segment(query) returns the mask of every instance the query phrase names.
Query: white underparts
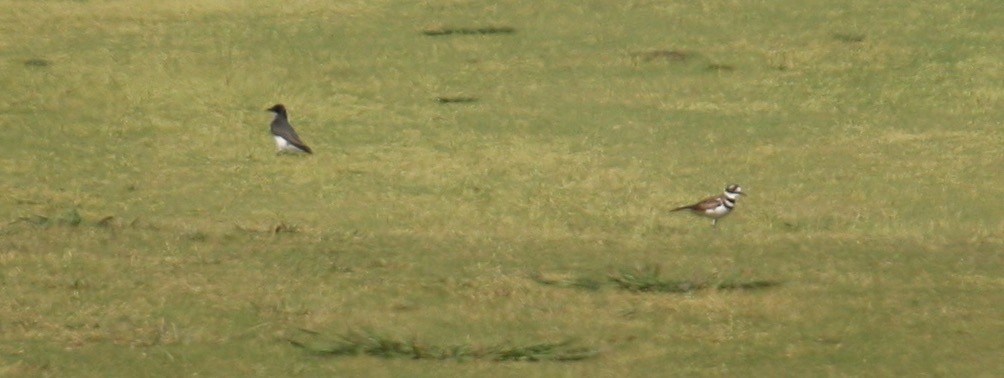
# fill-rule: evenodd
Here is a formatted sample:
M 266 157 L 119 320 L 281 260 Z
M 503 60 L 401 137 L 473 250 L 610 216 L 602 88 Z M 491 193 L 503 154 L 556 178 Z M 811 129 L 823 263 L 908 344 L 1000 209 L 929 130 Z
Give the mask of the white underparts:
M 277 151 L 281 152 L 304 153 L 304 151 L 297 147 L 291 144 L 285 139 L 279 136 L 274 136 L 276 144 Z

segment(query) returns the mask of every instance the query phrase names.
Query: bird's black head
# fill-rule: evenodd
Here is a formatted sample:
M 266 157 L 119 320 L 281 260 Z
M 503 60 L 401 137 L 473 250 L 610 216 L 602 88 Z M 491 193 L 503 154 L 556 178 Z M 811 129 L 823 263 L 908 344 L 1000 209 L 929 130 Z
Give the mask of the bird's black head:
M 265 110 L 270 111 L 279 114 L 285 117 L 287 114 L 285 107 L 281 104 L 275 104 L 275 105 Z
M 731 184 L 726 187 L 725 191 L 732 194 L 742 195 L 746 195 L 745 194 L 740 186 L 736 184 Z

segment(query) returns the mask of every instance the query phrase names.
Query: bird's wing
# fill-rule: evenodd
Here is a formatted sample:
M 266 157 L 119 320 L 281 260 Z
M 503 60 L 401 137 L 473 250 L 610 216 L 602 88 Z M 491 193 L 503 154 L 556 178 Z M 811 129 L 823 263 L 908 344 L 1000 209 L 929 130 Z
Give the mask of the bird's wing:
M 713 196 L 705 199 L 694 204 L 680 207 L 676 208 L 670 211 L 677 211 L 687 209 L 698 211 L 703 211 L 717 207 L 721 205 L 723 201 L 720 196 Z
M 271 130 L 273 134 L 281 137 L 294 146 L 309 153 L 312 153 L 311 149 L 301 141 L 298 135 L 292 127 L 286 120 L 281 119 L 277 119 L 273 121 Z

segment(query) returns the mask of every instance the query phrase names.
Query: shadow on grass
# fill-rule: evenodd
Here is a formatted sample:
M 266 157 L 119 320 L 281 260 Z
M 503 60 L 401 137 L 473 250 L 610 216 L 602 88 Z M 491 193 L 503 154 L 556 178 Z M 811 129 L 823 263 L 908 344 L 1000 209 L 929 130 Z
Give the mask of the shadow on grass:
M 466 28 L 450 28 L 446 27 L 425 29 L 421 33 L 428 36 L 466 35 L 477 35 L 500 34 L 510 34 L 515 33 L 515 29 L 507 26 L 486 26 L 488 27 Z
M 735 67 L 731 65 L 727 64 L 715 63 L 709 63 L 706 68 L 710 71 L 723 71 L 721 72 L 734 71 Z
M 859 43 L 864 41 L 866 37 L 864 34 L 854 33 L 835 33 L 831 35 L 835 39 L 841 42 L 848 43 Z
M 51 216 L 39 214 L 33 214 L 26 216 L 21 216 L 9 222 L 4 226 L 2 226 L 3 232 L 10 233 L 17 232 L 19 227 L 16 226 L 30 226 L 30 228 L 50 229 L 59 228 L 85 228 L 90 227 L 95 228 L 106 229 L 112 231 L 127 229 L 161 230 L 159 226 L 141 221 L 138 217 L 128 222 L 111 215 L 102 217 L 98 219 L 83 216 L 76 207 L 69 207 L 60 214 Z
M 572 288 L 595 291 L 607 286 L 611 286 L 623 290 L 635 292 L 683 293 L 690 293 L 710 289 L 722 291 L 735 290 L 743 290 L 750 291 L 771 288 L 781 285 L 782 281 L 770 280 L 758 280 L 744 281 L 736 279 L 728 279 L 715 281 L 709 280 L 668 280 L 660 277 L 658 266 L 646 269 L 623 270 L 607 276 L 606 280 L 584 277 L 577 277 L 573 278 L 548 276 L 539 273 L 530 277 L 537 282 L 544 285 Z
M 542 343 L 519 346 L 511 346 L 501 345 L 485 347 L 472 345 L 452 345 L 446 346 L 425 344 L 414 339 L 406 341 L 378 334 L 371 331 L 354 331 L 326 339 L 317 332 L 301 329 L 296 337 L 286 339 L 290 344 L 318 355 L 341 356 L 351 356 L 364 355 L 385 358 L 399 358 L 421 360 L 484 360 L 500 362 L 511 361 L 579 361 L 597 356 L 600 352 L 595 348 L 579 346 L 570 340 L 553 343 Z
M 52 62 L 50 60 L 39 58 L 32 58 L 24 61 L 24 65 L 28 67 L 39 68 L 45 68 L 51 66 Z
M 634 58 L 645 62 L 656 61 L 682 62 L 691 58 L 695 55 L 691 52 L 680 50 L 648 50 L 650 51 L 635 52 L 630 54 Z
M 0 235 L 9 235 L 34 230 L 87 229 L 101 229 L 106 230 L 114 235 L 121 231 L 135 230 L 146 231 L 161 231 L 178 235 L 188 240 L 198 242 L 204 242 L 213 238 L 213 234 L 202 230 L 187 228 L 180 229 L 176 227 L 164 226 L 142 220 L 138 217 L 128 221 L 110 215 L 99 218 L 95 218 L 82 215 L 77 207 L 67 207 L 63 212 L 53 215 L 34 214 L 18 217 L 6 223 L 0 223 Z M 243 226 L 235 223 L 236 230 L 252 236 L 267 235 L 297 234 L 302 232 L 302 227 L 282 221 L 262 226 Z
M 455 96 L 451 97 L 443 96 L 439 96 L 441 97 L 436 97 L 436 101 L 441 104 L 460 103 L 470 103 L 479 101 L 477 97 L 461 96 Z

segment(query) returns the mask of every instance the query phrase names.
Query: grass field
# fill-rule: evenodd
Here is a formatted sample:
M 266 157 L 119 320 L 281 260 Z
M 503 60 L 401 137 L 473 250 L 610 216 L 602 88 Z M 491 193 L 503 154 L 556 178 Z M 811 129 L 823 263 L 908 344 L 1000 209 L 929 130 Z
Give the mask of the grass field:
M 998 1 L 534 1 L 168 1 L 9 1 L 0 3 L 0 242 L 0 376 L 196 376 L 997 376 L 1004 367 L 1004 66 L 1004 13 Z M 748 190 L 734 213 L 712 228 L 708 220 L 666 210 L 718 193 L 732 181 Z M 314 156 L 276 156 L 268 130 L 268 106 L 281 101 Z

